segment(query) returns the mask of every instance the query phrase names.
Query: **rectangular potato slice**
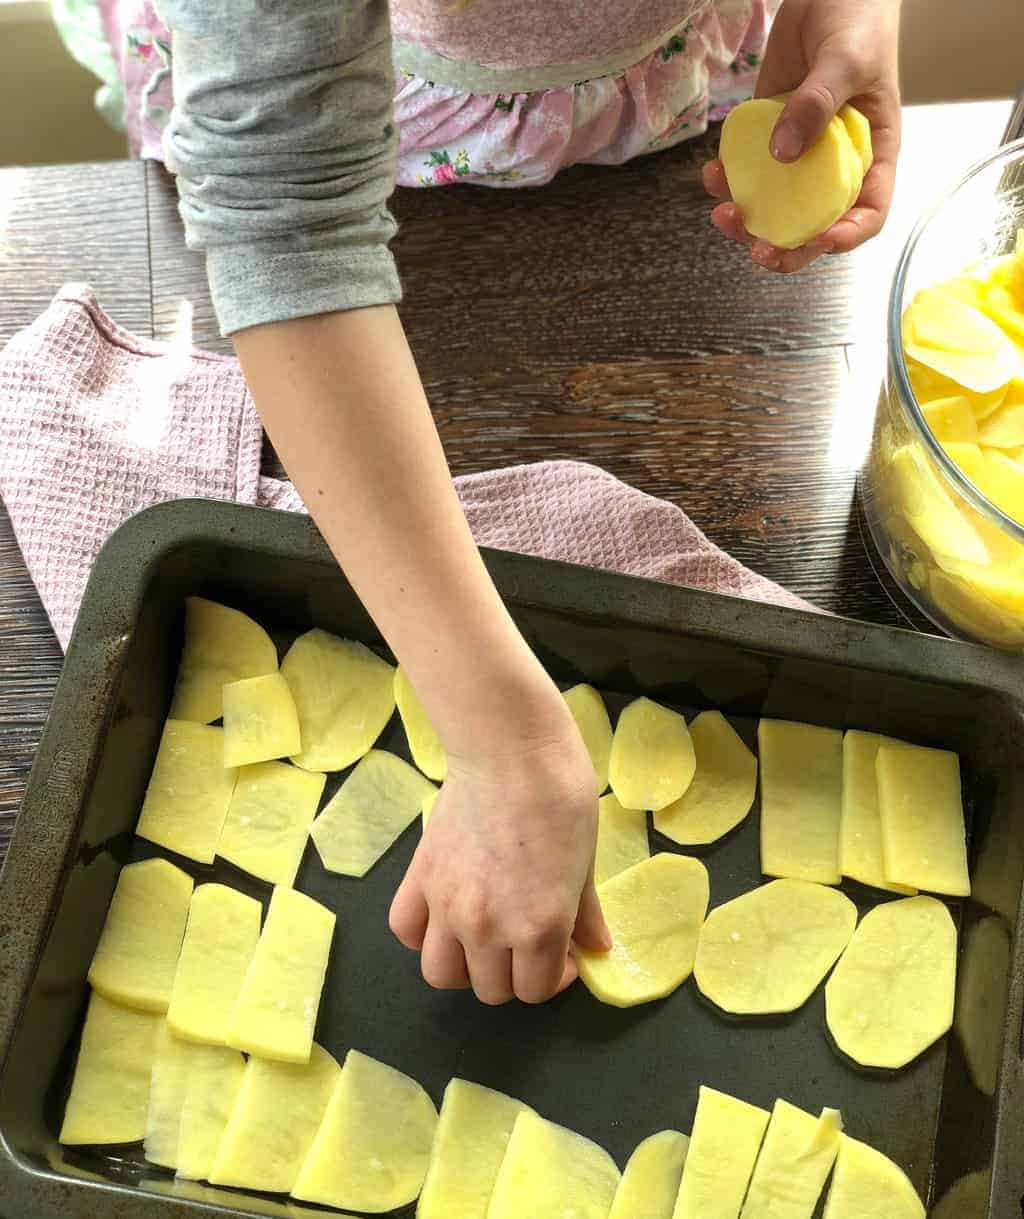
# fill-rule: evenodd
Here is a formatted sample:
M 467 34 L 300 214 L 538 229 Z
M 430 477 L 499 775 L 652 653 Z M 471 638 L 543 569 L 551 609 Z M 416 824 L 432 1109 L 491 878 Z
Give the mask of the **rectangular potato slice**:
M 914 746 L 880 748 L 876 761 L 885 876 L 891 882 L 952 896 L 970 896 L 970 888 L 959 758 L 955 752 Z
M 899 748 L 902 743 L 888 737 L 856 730 L 848 730 L 843 738 L 843 767 L 842 812 L 840 830 L 840 864 L 843 875 L 880 889 L 910 895 L 917 891 L 913 888 L 889 883 L 885 876 L 876 772 L 876 762 L 879 749 L 885 747 Z
M 182 1109 L 194 1061 L 205 1048 L 176 1038 L 165 1021 L 158 1031 L 152 1069 L 151 1084 L 143 1153 L 149 1162 L 173 1169 L 177 1166 L 178 1144 Z
M 188 858 L 204 863 L 212 863 L 236 779 L 236 770 L 224 767 L 223 728 L 169 719 L 165 725 L 153 770 L 145 796 L 136 831 L 139 836 Z
M 688 1136 L 672 1130 L 664 1130 L 649 1137 L 638 1145 L 631 1156 L 621 1179 L 608 1219 L 671 1219 L 690 1142 Z
M 185 1040 L 219 1046 L 226 1046 L 231 1016 L 259 938 L 262 909 L 258 901 L 223 885 L 206 883 L 194 891 L 167 1014 L 169 1028 L 177 1036 Z
M 650 856 L 647 823 L 647 814 L 643 810 L 625 810 L 613 794 L 608 794 L 600 799 L 595 865 L 595 881 L 598 885 Z
M 832 884 L 840 883 L 839 852 L 842 788 L 842 735 L 841 731 L 788 721 L 761 719 L 758 730 L 762 789 L 761 834 L 761 868 L 766 875 Z
M 223 689 L 224 763 L 225 767 L 238 767 L 291 756 L 301 753 L 301 738 L 297 710 L 287 682 L 280 671 L 227 684 Z
M 240 768 L 217 849 L 217 855 L 269 884 L 294 885 L 309 834 L 326 782 L 326 775 L 303 770 L 283 762 L 269 761 Z
M 196 1181 L 206 1179 L 209 1175 L 245 1072 L 245 1059 L 237 1050 L 219 1046 L 196 1046 L 181 1108 L 177 1152 L 177 1177 Z
M 741 1219 L 811 1219 L 838 1152 L 842 1121 L 837 1111 L 826 1109 L 818 1119 L 779 1098 L 774 1107 L 741 1214 Z
M 691 1140 L 672 1219 L 738 1219 L 770 1115 L 766 1111 L 707 1087 L 701 1087 Z
M 163 1025 L 163 1017 L 154 1013 L 138 1011 L 119 1006 L 94 991 L 90 998 L 70 1092 L 59 1137 L 60 1142 L 67 1145 L 132 1143 L 145 1136 L 152 1067 L 158 1030 Z
M 233 1047 L 265 1058 L 302 1064 L 309 1060 L 336 919 L 335 914 L 309 897 L 279 885 L 273 891 L 264 927 L 235 1005 L 229 1026 L 228 1043 Z
M 208 1179 L 211 1184 L 258 1190 L 271 1193 L 289 1193 L 319 1128 L 341 1070 L 332 1056 L 314 1043 L 308 1064 L 282 1063 L 254 1057 L 249 1059 Z
M 162 1013 L 167 1011 L 179 957 L 193 888 L 192 878 L 163 859 L 153 859 L 127 865 L 122 869 L 89 971 L 88 979 L 93 989 L 111 1001 L 142 1010 Z

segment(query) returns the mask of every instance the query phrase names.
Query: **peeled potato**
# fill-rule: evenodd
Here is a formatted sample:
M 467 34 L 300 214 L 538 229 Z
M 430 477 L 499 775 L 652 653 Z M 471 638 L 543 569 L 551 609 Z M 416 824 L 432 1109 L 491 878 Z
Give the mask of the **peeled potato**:
M 279 672 L 227 684 L 223 691 L 224 737 L 224 766 L 238 767 L 290 756 L 301 753 L 301 741 L 297 711 L 288 684 Z
M 514 1098 L 459 1078 L 453 1078 L 446 1088 L 431 1152 L 429 1165 L 417 1209 L 417 1219 L 487 1219 L 488 1206 L 516 1119 L 529 1107 Z
M 707 907 L 709 888 L 707 869 L 700 861 L 685 856 L 661 853 L 631 867 L 600 886 L 599 893 L 604 915 L 613 939 L 613 948 L 605 953 L 573 948 L 583 984 L 602 1002 L 623 1008 L 665 997 L 685 981 L 692 971 L 699 933 Z
M 206 1048 L 175 1038 L 164 1021 L 158 1032 L 153 1064 L 144 1148 L 145 1158 L 152 1163 L 173 1169 L 177 1167 L 177 1160 L 181 1115 L 193 1062 Z
M 1005 1035 L 1006 1002 L 1011 970 L 1011 942 L 1009 933 L 1001 918 L 990 916 L 973 925 L 965 935 L 955 1015 L 955 1027 L 961 1043 L 972 1081 L 980 1092 L 990 1097 L 995 1095 Z
M 225 684 L 278 671 L 277 648 L 264 629 L 244 613 L 199 597 L 188 597 L 185 604 L 185 639 L 169 719 L 209 723 L 222 715 L 222 689 Z
M 111 1001 L 142 1010 L 165 1013 L 170 1000 L 193 889 L 192 879 L 164 859 L 152 859 L 128 865 L 122 869 L 87 977 L 93 989 Z
M 281 670 L 291 691 L 299 717 L 302 750 L 291 759 L 304 769 L 323 772 L 343 770 L 365 755 L 383 731 L 395 709 L 394 668 L 359 642 L 341 639 L 316 628 L 297 638 L 282 661 Z
M 901 743 L 891 738 L 857 730 L 848 730 L 843 739 L 843 771 L 842 814 L 840 832 L 840 864 L 843 875 L 871 886 L 908 895 L 917 891 L 913 887 L 891 884 L 885 876 L 881 825 L 876 776 L 876 762 L 879 749 L 884 746 L 898 748 Z
M 591 685 L 579 684 L 564 692 L 564 697 L 580 731 L 595 771 L 599 794 L 607 790 L 609 764 L 613 735 L 608 713 L 601 695 Z
M 811 1219 L 838 1152 L 842 1123 L 839 1112 L 827 1109 L 817 1118 L 779 1098 L 775 1104 L 741 1214 L 741 1219 Z
M 665 1130 L 648 1137 L 636 1147 L 625 1168 L 608 1219 L 671 1219 L 690 1142 L 689 1137 L 674 1130 Z
M 724 1011 L 737 1014 L 785 1013 L 796 1010 L 809 998 L 849 943 L 857 923 L 857 909 L 848 897 L 833 888 L 797 880 L 777 880 L 713 909 L 701 930 L 694 969 L 698 989 Z
M 497 1179 L 486 1219 L 560 1219 L 607 1219 L 619 1184 L 620 1174 L 613 1160 L 602 1148 L 572 1131 L 541 1118 L 530 1110 L 517 1118 Z
M 969 399 L 962 394 L 954 397 L 937 399 L 924 406 L 923 413 L 931 431 L 939 441 L 947 441 L 977 443 L 979 439 L 979 426 Z
M 702 1085 L 673 1219 L 738 1219 L 770 1115 L 761 1109 Z
M 245 1059 L 238 1051 L 220 1046 L 196 1047 L 203 1052 L 194 1056 L 181 1107 L 177 1149 L 177 1176 L 184 1179 L 197 1180 L 208 1178 L 245 1073 Z
M 358 877 L 364 876 L 422 811 L 425 798 L 434 791 L 433 785 L 405 761 L 386 751 L 371 750 L 359 763 L 313 824 L 310 834 L 326 869 L 331 872 Z
M 595 881 L 598 885 L 648 857 L 650 853 L 647 826 L 647 814 L 642 811 L 624 809 L 615 796 L 610 794 L 600 799 L 595 866 Z
M 894 901 L 873 909 L 864 917 L 826 986 L 826 1015 L 828 1027 L 839 1049 L 862 1066 L 894 1069 L 903 1067 L 950 1030 L 953 1021 L 957 940 L 956 930 L 947 908 L 934 898 L 919 896 Z
M 696 762 L 693 780 L 682 798 L 653 815 L 655 829 L 682 845 L 701 845 L 714 842 L 739 824 L 749 813 L 756 793 L 757 760 L 722 714 L 716 711 L 706 711 L 699 714 L 689 726 Z
M 612 789 L 622 806 L 629 809 L 659 811 L 680 798 L 692 782 L 696 765 L 693 745 L 683 716 L 641 696 L 621 711 L 614 733 L 609 761 L 609 777 Z
M 394 1210 L 412 1203 L 419 1195 L 426 1173 L 438 1115 L 429 1096 L 418 1083 L 406 1075 L 355 1050 L 349 1050 L 323 1120 L 291 1192 L 298 1199 L 338 1208 L 351 1208 L 375 1213 Z
M 842 1134 L 823 1219 L 925 1219 L 925 1209 L 909 1179 L 892 1161 L 874 1149 Z
M 442 784 L 447 774 L 447 759 L 445 750 L 404 670 L 399 666 L 394 672 L 394 694 L 413 760 L 418 768 L 430 778 Z

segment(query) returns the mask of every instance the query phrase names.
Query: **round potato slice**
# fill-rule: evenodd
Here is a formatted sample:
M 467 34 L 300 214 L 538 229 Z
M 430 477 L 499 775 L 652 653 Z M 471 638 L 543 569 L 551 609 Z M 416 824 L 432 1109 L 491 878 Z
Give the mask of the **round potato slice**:
M 855 904 L 840 891 L 814 882 L 781 878 L 717 907 L 708 917 L 701 932 L 694 969 L 696 982 L 702 993 L 724 1011 L 743 1015 L 793 1012 L 806 1002 L 850 941 L 858 918 Z
M 925 1209 L 912 1184 L 900 1168 L 881 1153 L 843 1134 L 841 1138 L 830 1190 L 824 1213 L 824 1219 L 870 1219 L 875 1216 L 886 1219 L 925 1219 Z
M 589 685 L 579 684 L 564 692 L 563 696 L 576 722 L 594 767 L 599 795 L 608 788 L 608 770 L 613 734 L 607 710 L 599 692 Z
M 680 798 L 691 784 L 696 766 L 694 748 L 683 716 L 642 696 L 632 702 L 620 713 L 613 737 L 609 763 L 609 777 L 612 790 L 622 806 L 627 809 L 659 811 Z
M 673 1130 L 664 1130 L 645 1139 L 634 1150 L 623 1173 L 608 1219 L 672 1219 L 673 1213 L 690 1141 L 688 1136 Z
M 861 1066 L 896 1069 L 903 1067 L 950 1030 L 954 1015 L 957 933 L 948 909 L 934 897 L 920 896 L 889 902 L 872 910 L 864 918 L 826 986 L 826 1020 L 837 1047 Z

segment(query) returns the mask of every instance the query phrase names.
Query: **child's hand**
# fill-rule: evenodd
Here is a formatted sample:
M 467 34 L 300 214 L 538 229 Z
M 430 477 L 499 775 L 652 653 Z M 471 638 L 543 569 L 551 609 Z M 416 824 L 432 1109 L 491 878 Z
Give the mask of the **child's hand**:
M 851 102 L 871 121 L 874 161 L 854 207 L 824 234 L 797 250 L 781 250 L 746 233 L 738 207 L 723 201 L 712 212 L 712 223 L 726 236 L 750 246 L 752 260 L 769 269 L 786 272 L 798 271 L 822 254 L 848 252 L 877 234 L 884 224 L 892 198 L 901 122 L 898 76 L 898 39 L 900 0 L 785 0 L 770 36 L 757 87 L 758 98 L 794 91 L 773 134 L 772 153 L 782 162 L 795 160 L 821 133 L 843 103 Z M 717 159 L 704 167 L 704 184 L 710 194 L 725 201 L 730 198 L 723 166 Z
M 484 1003 L 501 1004 L 515 997 L 529 1003 L 542 1003 L 569 985 L 577 975 L 569 950 L 570 939 L 598 951 L 612 946 L 592 880 L 597 818 L 597 796 L 593 767 L 568 711 L 558 737 L 517 749 L 509 743 L 475 759 L 449 758 L 449 773 L 427 829 L 391 908 L 390 926 L 406 947 L 420 951 L 425 981 L 438 988 L 472 988 Z

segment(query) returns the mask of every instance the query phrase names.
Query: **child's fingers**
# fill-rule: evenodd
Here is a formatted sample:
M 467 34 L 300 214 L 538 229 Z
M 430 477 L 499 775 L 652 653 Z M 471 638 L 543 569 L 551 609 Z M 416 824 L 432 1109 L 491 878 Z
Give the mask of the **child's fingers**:
M 705 163 L 702 169 L 702 179 L 705 189 L 712 197 L 726 201 L 730 200 L 731 196 L 723 164 L 719 158 Z
M 421 954 L 421 971 L 426 983 L 438 989 L 467 989 L 471 984 L 464 949 L 447 926 L 438 918 L 432 918 L 428 924 Z
M 429 910 L 421 888 L 414 878 L 413 871 L 414 865 L 411 865 L 391 904 L 389 915 L 389 925 L 393 934 L 407 948 L 413 951 L 418 951 L 422 949 L 429 919 Z
M 745 245 L 750 245 L 753 239 L 745 228 L 739 208 L 730 202 L 717 205 L 711 212 L 711 222 L 724 236 Z
M 568 937 L 562 946 L 553 944 L 535 947 L 520 947 L 516 949 L 513 958 L 513 984 L 516 997 L 527 1004 L 540 1004 L 550 999 L 573 980 L 575 975 L 566 982 Z
M 830 121 L 858 89 L 854 66 L 847 55 L 841 54 L 822 55 L 804 81 L 792 94 L 786 103 L 772 134 L 770 145 L 772 154 L 778 161 L 786 163 L 794 161 L 821 136 Z
M 479 1000 L 488 1005 L 498 1005 L 506 1003 L 514 997 L 512 952 L 508 949 L 467 947 L 464 951 L 472 987 Z

